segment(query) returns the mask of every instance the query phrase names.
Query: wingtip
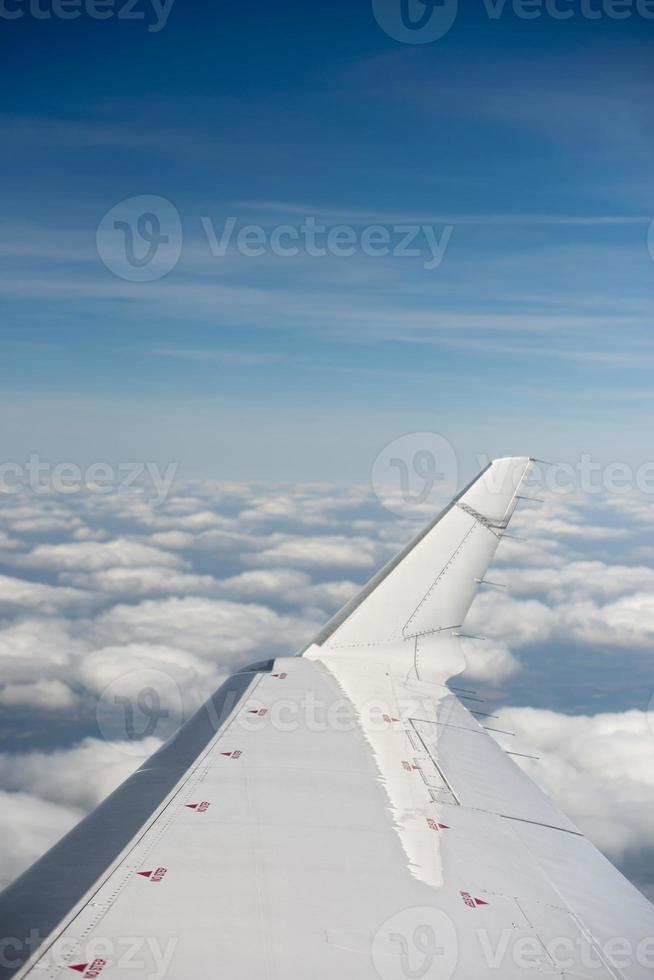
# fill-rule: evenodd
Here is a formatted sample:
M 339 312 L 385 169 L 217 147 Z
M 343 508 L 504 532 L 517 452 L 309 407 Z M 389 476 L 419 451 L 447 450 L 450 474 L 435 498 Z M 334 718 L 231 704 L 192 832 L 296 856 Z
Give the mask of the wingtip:
M 491 465 L 496 463 L 507 462 L 524 462 L 522 463 L 536 462 L 537 460 L 532 457 L 524 455 L 508 455 L 495 457 L 491 461 Z

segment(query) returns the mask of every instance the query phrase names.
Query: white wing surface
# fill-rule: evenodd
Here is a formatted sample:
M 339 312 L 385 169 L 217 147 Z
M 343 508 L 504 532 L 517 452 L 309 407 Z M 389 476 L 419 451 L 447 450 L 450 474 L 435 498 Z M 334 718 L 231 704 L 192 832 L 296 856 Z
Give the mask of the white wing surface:
M 526 459 L 497 460 L 330 623 L 300 657 L 281 658 L 236 675 L 143 767 L 0 897 L 3 945 L 0 976 L 48 980 L 63 977 L 199 980 L 215 976 L 238 980 L 369 980 L 431 980 L 545 977 L 644 980 L 654 975 L 654 910 L 519 768 L 496 740 L 473 695 L 456 695 L 445 685 L 464 665 L 458 636 L 470 605 L 511 516 L 531 462 Z

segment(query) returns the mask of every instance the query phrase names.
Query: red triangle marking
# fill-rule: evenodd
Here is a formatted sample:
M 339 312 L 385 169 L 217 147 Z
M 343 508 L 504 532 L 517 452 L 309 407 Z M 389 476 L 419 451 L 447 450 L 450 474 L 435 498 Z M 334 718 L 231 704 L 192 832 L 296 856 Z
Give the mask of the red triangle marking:
M 195 803 L 193 804 L 186 804 L 185 806 L 188 808 L 197 809 L 198 805 L 199 804 Z
M 75 970 L 79 972 L 83 972 L 87 969 L 88 965 L 88 963 L 83 963 L 85 964 L 68 965 L 70 969 Z
M 442 824 L 438 824 L 439 829 L 443 829 L 442 830 L 446 829 L 450 829 L 451 828 L 447 825 Z
M 477 906 L 485 906 L 489 903 L 485 901 L 477 898 L 475 898 L 475 902 Z
M 146 877 L 150 877 L 153 873 L 150 869 L 150 871 L 145 871 L 137 872 L 138 875 Z
M 232 752 L 222 752 L 221 755 L 228 757 L 230 757 L 232 756 Z

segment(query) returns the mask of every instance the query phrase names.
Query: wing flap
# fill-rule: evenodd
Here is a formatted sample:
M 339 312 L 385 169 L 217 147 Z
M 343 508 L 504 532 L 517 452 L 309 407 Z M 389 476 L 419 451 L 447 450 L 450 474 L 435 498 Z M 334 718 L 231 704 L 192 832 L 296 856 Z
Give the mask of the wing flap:
M 580 833 L 576 827 L 534 783 L 524 777 L 523 773 L 504 752 L 499 751 L 492 735 L 478 723 L 454 696 L 450 695 L 440 701 L 435 719 L 431 721 L 409 719 L 429 755 L 439 767 L 461 805 L 506 817 L 537 823 L 574 833 Z

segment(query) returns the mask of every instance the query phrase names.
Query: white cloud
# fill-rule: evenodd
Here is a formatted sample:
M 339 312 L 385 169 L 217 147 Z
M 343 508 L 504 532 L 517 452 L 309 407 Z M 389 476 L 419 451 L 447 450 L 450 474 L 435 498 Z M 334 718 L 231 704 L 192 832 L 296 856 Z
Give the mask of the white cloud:
M 308 536 L 295 536 L 275 534 L 271 536 L 268 544 L 263 547 L 262 551 L 252 556 L 252 560 L 260 562 L 291 564 L 309 568 L 327 567 L 369 568 L 374 566 L 378 548 L 374 541 L 367 537 L 349 537 L 338 535 L 312 537 Z
M 587 597 L 591 596 L 608 597 L 645 590 L 654 591 L 654 569 L 646 566 L 628 566 L 595 560 L 562 562 L 555 567 L 535 567 L 524 569 L 507 569 L 504 575 L 512 592 L 517 594 L 542 593 L 557 602 L 563 602 L 572 595 L 576 597 Z
M 368 488 L 352 488 L 197 484 L 174 491 L 161 508 L 152 508 L 141 495 L 78 496 L 73 500 L 41 498 L 0 502 L 0 519 L 13 528 L 10 538 L 0 530 L 0 553 L 6 574 L 0 576 L 0 703 L 5 708 L 66 713 L 74 705 L 86 721 L 107 688 L 133 696 L 140 690 L 138 671 L 158 671 L 173 687 L 162 691 L 162 702 L 175 710 L 178 697 L 187 712 L 212 691 L 226 672 L 249 661 L 295 653 L 389 556 L 401 548 L 417 529 L 415 522 L 383 514 Z M 652 508 L 634 504 L 608 509 L 577 500 L 555 499 L 540 509 L 519 510 L 515 530 L 530 542 L 503 541 L 493 577 L 508 584 L 507 590 L 481 592 L 465 630 L 490 637 L 487 642 L 465 641 L 470 676 L 492 684 L 509 678 L 520 669 L 522 647 L 563 642 L 641 651 L 647 656 L 654 647 L 654 572 L 647 549 L 654 555 Z M 0 791 L 11 790 L 12 814 L 25 814 L 21 840 L 8 834 L 0 853 L 15 871 L 54 839 L 47 820 L 58 830 L 73 823 L 136 764 L 132 753 L 116 763 L 101 744 L 88 741 L 58 754 L 40 753 L 0 757 Z M 630 777 L 626 798 L 634 803 L 634 820 L 612 819 L 600 787 L 601 765 L 580 748 L 583 735 L 568 728 L 565 716 L 540 717 L 537 741 L 568 732 L 551 746 L 552 762 L 539 767 L 574 818 L 586 821 L 588 831 L 615 854 L 629 849 L 642 828 L 645 794 L 653 792 L 639 770 Z M 629 734 L 619 727 L 614 742 L 622 748 L 615 764 L 626 772 Z M 10 760 L 28 760 L 22 777 Z M 612 738 L 597 739 L 609 754 Z M 600 735 L 599 721 L 583 722 Z M 534 754 L 551 751 L 535 743 Z M 6 851 L 15 844 L 16 862 Z M 613 797 L 623 790 L 612 783 Z M 643 761 L 641 747 L 633 755 Z
M 9 521 L 10 529 L 15 533 L 40 534 L 48 534 L 53 532 L 78 530 L 81 524 L 80 519 L 70 516 L 45 515 L 41 516 L 36 515 L 29 517 L 25 517 L 18 519 Z
M 544 642 L 550 637 L 555 621 L 552 611 L 542 603 L 534 599 L 519 600 L 503 593 L 487 591 L 479 595 L 466 621 L 466 629 L 499 640 L 507 641 L 516 647 L 529 644 Z
M 0 689 L 0 704 L 11 706 L 29 705 L 39 709 L 56 710 L 72 707 L 77 700 L 75 695 L 67 685 L 56 679 L 41 679 L 33 682 L 20 684 L 8 684 Z
M 108 542 L 83 542 L 40 545 L 34 548 L 25 559 L 25 564 L 31 567 L 59 570 L 66 569 L 76 569 L 92 571 L 114 567 L 140 567 L 149 565 L 157 567 L 164 566 L 174 567 L 180 564 L 179 558 L 158 548 L 123 538 L 119 538 Z
M 310 575 L 292 568 L 286 569 L 282 568 L 266 569 L 264 568 L 246 572 L 221 580 L 219 584 L 219 591 L 225 595 L 237 599 L 250 599 L 263 600 L 270 599 L 283 600 L 295 596 L 300 592 L 304 594 L 311 581 Z
M 27 684 L 43 678 L 74 679 L 79 658 L 88 650 L 88 644 L 77 634 L 75 621 L 45 616 L 41 619 L 35 618 L 17 620 L 0 631 L 0 677 L 3 683 Z
M 318 584 L 312 584 L 312 577 L 307 573 L 291 568 L 275 568 L 249 571 L 217 582 L 216 592 L 232 598 L 263 602 L 272 600 L 293 606 L 304 606 L 306 610 L 315 606 L 330 611 L 334 611 L 346 603 L 358 590 L 360 586 L 348 580 L 323 582 Z
M 601 606 L 591 601 L 581 602 L 564 606 L 561 612 L 563 630 L 580 642 L 588 644 L 608 645 L 640 649 L 648 653 L 654 651 L 654 593 L 637 593 L 622 597 L 613 602 Z
M 161 743 L 157 738 L 145 738 L 139 745 L 138 752 L 125 752 L 111 743 L 100 739 L 87 738 L 73 747 L 51 751 L 36 751 L 18 754 L 0 753 L 0 781 L 5 790 L 34 793 L 44 800 L 86 812 L 92 809 L 136 769 L 140 763 L 157 750 Z
M 15 607 L 31 608 L 38 607 L 45 613 L 50 614 L 66 607 L 83 606 L 89 604 L 89 594 L 82 589 L 55 587 L 45 584 L 4 575 L 0 575 L 0 610 Z
M 172 530 L 170 531 L 165 531 L 152 534 L 150 539 L 152 543 L 158 547 L 166 549 L 180 550 L 193 547 L 195 540 L 195 535 L 185 532 Z
M 111 707 L 117 695 L 128 697 L 134 705 L 144 687 L 153 688 L 156 692 L 162 707 L 168 709 L 180 720 L 183 713 L 187 716 L 207 699 L 220 683 L 221 677 L 226 671 L 222 664 L 203 659 L 189 651 L 168 645 L 149 643 L 128 643 L 97 649 L 85 656 L 80 666 L 79 679 L 89 691 L 101 698 L 100 708 Z
M 335 527 L 343 524 L 343 511 L 350 510 L 368 502 L 368 491 L 362 487 L 334 487 L 326 484 L 291 488 L 277 488 L 258 499 L 252 500 L 248 507 L 244 507 L 239 514 L 239 520 L 246 523 L 287 523 L 293 525 L 309 527 Z M 348 532 L 352 530 L 352 521 L 347 521 Z
M 61 581 L 81 588 L 85 587 L 108 596 L 131 598 L 159 595 L 184 594 L 215 594 L 218 590 L 218 581 L 209 575 L 195 575 L 172 568 L 155 566 L 135 567 L 118 566 L 90 572 L 62 573 Z
M 0 790 L 0 888 L 4 888 L 52 846 L 80 820 L 84 813 L 73 808 L 57 805 L 26 792 L 14 793 Z
M 540 757 L 540 761 L 516 760 L 558 802 L 561 807 L 597 845 L 615 860 L 621 860 L 629 851 L 654 850 L 654 822 L 651 817 L 654 798 L 654 723 L 645 711 L 632 710 L 623 713 L 588 716 L 573 716 L 531 708 L 506 708 L 501 713 L 502 726 L 517 733 L 520 750 Z
M 487 641 L 464 639 L 463 644 L 467 668 L 466 673 L 466 678 L 473 678 L 480 681 L 499 682 L 513 675 L 519 671 L 521 666 L 505 642 L 491 640 Z
M 76 746 L 51 752 L 0 753 L 0 853 L 0 886 L 4 887 L 32 863 L 133 772 L 141 762 L 155 751 L 161 743 L 157 738 L 144 739 L 135 751 L 131 744 L 128 753 L 102 740 L 87 738 Z
M 20 542 L 16 537 L 11 537 L 5 532 L 0 530 L 0 553 L 3 551 L 12 551 L 20 546 Z
M 241 663 L 247 654 L 284 653 L 291 655 L 317 629 L 317 624 L 287 615 L 281 615 L 265 606 L 210 599 L 194 596 L 182 598 L 168 598 L 160 600 L 147 600 L 136 605 L 119 604 L 99 616 L 95 624 L 96 636 L 114 644 L 131 642 L 170 645 L 220 664 L 226 668 Z
M 540 516 L 530 518 L 528 525 L 529 532 L 535 535 L 540 534 L 561 538 L 574 537 L 582 537 L 588 540 L 597 541 L 621 539 L 628 537 L 630 532 L 624 528 L 596 525 L 587 522 L 567 520 L 560 518 Z

